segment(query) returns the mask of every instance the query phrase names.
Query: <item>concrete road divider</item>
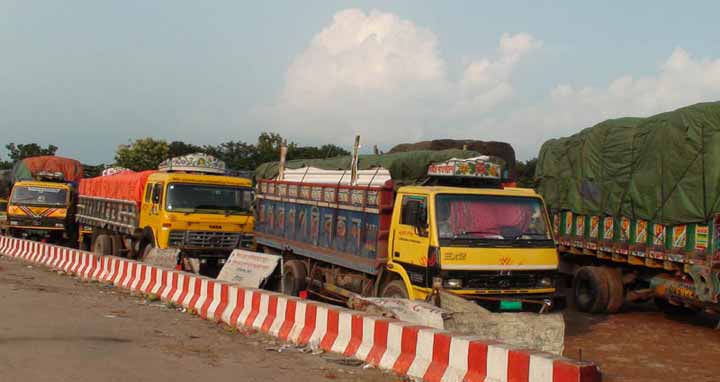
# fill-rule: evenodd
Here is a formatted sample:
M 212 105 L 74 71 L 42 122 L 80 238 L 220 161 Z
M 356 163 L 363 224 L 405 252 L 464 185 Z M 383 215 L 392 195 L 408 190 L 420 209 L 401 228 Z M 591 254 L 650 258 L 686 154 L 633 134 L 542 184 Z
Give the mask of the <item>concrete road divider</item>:
M 593 363 L 577 361 L 544 353 L 514 348 L 504 344 L 485 341 L 478 338 L 455 335 L 445 331 L 412 325 L 401 321 L 387 319 L 318 302 L 303 300 L 267 291 L 242 288 L 223 282 L 183 272 L 161 268 L 117 257 L 101 256 L 88 252 L 4 236 L 0 236 L 0 254 L 40 264 L 75 275 L 83 279 L 110 282 L 118 287 L 141 293 L 157 296 L 163 300 L 195 311 L 201 317 L 241 328 L 253 328 L 287 341 L 304 344 L 358 359 L 377 367 L 429 382 L 441 381 L 456 382 L 597 382 L 601 380 L 599 369 Z

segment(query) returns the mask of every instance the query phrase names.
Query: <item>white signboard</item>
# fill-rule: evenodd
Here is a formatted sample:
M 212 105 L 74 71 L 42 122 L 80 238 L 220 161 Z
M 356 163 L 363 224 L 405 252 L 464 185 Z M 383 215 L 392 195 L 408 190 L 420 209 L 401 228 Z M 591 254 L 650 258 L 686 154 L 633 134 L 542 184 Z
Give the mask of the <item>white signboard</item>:
M 217 278 L 219 280 L 233 283 L 243 287 L 258 288 L 263 280 L 271 275 L 280 262 L 281 256 L 254 252 L 240 249 L 236 249 L 231 254 Z

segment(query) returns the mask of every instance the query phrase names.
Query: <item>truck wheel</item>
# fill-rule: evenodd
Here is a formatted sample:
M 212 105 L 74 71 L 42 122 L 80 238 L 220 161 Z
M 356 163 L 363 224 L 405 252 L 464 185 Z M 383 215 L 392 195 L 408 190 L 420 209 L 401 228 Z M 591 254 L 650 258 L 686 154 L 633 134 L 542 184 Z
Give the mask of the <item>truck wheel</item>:
M 283 267 L 283 289 L 284 293 L 293 296 L 298 296 L 299 292 L 306 289 L 306 280 L 307 272 L 304 264 L 298 260 L 288 260 Z
M 385 284 L 383 288 L 381 293 L 381 297 L 386 298 L 399 298 L 408 299 L 409 295 L 406 289 L 403 280 L 395 279 Z
M 148 243 L 143 247 L 142 248 L 140 254 L 137 260 L 141 262 L 144 262 L 147 257 L 147 256 L 155 247 L 153 243 Z
M 573 280 L 573 288 L 576 307 L 581 311 L 592 313 L 600 313 L 605 312 L 608 306 L 609 298 L 609 286 L 607 274 L 600 267 L 586 266 L 580 268 L 576 273 Z
M 605 272 L 608 282 L 608 303 L 605 311 L 608 313 L 617 313 L 623 305 L 625 297 L 624 291 L 624 287 L 622 279 L 622 273 L 619 269 L 607 267 L 600 268 Z

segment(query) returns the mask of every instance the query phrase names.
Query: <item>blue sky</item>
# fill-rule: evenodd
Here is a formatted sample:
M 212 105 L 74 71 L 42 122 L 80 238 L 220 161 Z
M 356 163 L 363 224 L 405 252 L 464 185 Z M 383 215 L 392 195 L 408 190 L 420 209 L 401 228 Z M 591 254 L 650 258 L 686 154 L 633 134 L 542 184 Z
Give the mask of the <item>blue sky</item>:
M 629 115 L 648 115 L 696 102 L 720 99 L 720 35 L 716 28 L 720 1 L 695 2 L 691 5 L 667 1 L 601 2 L 369 1 L 203 2 L 177 1 L 0 1 L 0 144 L 34 142 L 60 146 L 59 154 L 74 157 L 88 163 L 111 163 L 116 145 L 145 136 L 210 145 L 228 140 L 254 141 L 261 131 L 277 131 L 301 144 L 335 143 L 350 147 L 353 134 L 360 133 L 366 148 L 375 143 L 384 148 L 410 140 L 450 137 L 510 141 L 522 159 L 535 156 L 543 140 L 569 134 L 607 118 Z

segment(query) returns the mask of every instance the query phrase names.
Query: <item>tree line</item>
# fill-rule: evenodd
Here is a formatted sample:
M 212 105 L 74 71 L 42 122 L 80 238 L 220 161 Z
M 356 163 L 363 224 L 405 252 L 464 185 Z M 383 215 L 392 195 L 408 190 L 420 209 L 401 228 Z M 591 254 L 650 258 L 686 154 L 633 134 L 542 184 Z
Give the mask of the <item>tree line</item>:
M 116 166 L 138 171 L 154 169 L 165 159 L 200 152 L 214 156 L 224 161 L 229 170 L 234 172 L 251 171 L 264 162 L 278 161 L 280 145 L 286 140 L 277 133 L 262 132 L 254 144 L 241 141 L 230 141 L 215 145 L 196 145 L 180 141 L 168 141 L 160 139 L 148 138 L 137 139 L 126 144 L 119 145 L 114 158 L 114 163 L 93 165 L 83 164 L 86 177 L 98 176 L 105 168 Z M 327 158 L 351 153 L 338 145 L 329 144 L 318 146 L 300 146 L 293 142 L 288 142 L 287 160 Z M 21 144 L 10 143 L 6 145 L 9 161 L 0 160 L 0 169 L 12 168 L 13 163 L 24 158 L 42 155 L 55 155 L 58 147 L 51 145 L 43 147 L 35 143 Z M 538 184 L 534 178 L 537 157 L 526 161 L 517 161 L 515 171 L 517 184 L 521 187 L 535 188 Z

